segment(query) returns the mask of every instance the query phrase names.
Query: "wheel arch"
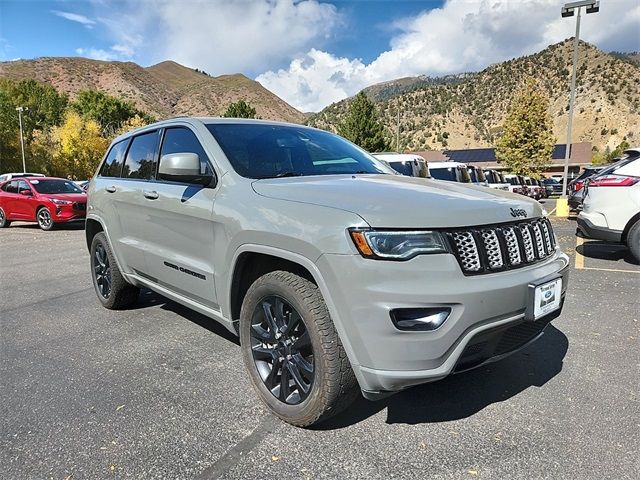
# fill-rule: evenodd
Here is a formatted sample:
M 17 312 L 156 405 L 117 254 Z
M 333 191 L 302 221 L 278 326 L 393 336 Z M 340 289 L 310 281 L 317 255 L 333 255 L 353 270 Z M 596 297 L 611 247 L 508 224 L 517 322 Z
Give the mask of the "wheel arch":
M 623 230 L 622 236 L 621 238 L 622 242 L 626 244 L 627 240 L 627 237 L 628 233 L 632 227 L 636 224 L 636 222 L 640 221 L 640 211 L 630 218 L 630 219 Z
M 85 235 L 87 247 L 90 252 L 93 239 L 98 232 L 104 232 L 104 227 L 103 229 L 102 223 L 94 218 L 87 218 L 85 222 Z
M 337 309 L 330 296 L 328 288 L 320 270 L 312 260 L 299 254 L 269 246 L 246 244 L 238 248 L 234 254 L 228 284 L 229 317 L 236 325 L 240 315 L 240 309 L 246 290 L 241 289 L 242 275 L 246 268 L 251 266 L 250 259 L 263 258 L 249 255 L 263 255 L 274 258 L 282 265 L 289 265 L 303 273 L 303 276 L 317 285 L 321 293 L 356 377 L 360 385 L 362 385 L 362 377 L 355 352 L 343 326 L 341 318 Z M 248 282 L 248 276 L 244 278 Z M 248 289 L 250 283 L 245 287 Z

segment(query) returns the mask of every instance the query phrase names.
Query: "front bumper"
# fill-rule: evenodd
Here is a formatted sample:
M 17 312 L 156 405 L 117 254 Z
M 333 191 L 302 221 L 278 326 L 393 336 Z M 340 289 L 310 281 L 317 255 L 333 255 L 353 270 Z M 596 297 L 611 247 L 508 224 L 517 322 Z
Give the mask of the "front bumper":
M 406 262 L 396 262 L 368 260 L 356 255 L 324 255 L 317 261 L 334 307 L 332 311 L 344 344 L 363 392 L 369 397 L 444 378 L 454 372 L 468 345 L 480 332 L 502 326 L 511 327 L 523 322 L 528 296 L 529 284 L 560 273 L 563 277 L 563 296 L 568 282 L 568 257 L 558 251 L 550 258 L 540 263 L 514 270 L 470 277 L 463 275 L 454 256 L 448 254 L 420 256 Z M 400 331 L 393 326 L 389 312 L 396 308 L 442 307 L 451 307 L 451 314 L 444 324 L 436 330 L 428 332 Z M 491 357 L 482 359 L 479 364 L 489 361 Z M 514 344 L 514 348 L 502 355 L 522 346 Z M 526 342 L 539 335 L 541 330 Z
M 52 219 L 54 223 L 62 223 L 77 220 L 84 220 L 86 216 L 86 209 L 80 209 L 76 205 L 72 204 L 64 205 L 57 205 L 53 205 L 48 207 L 51 214 Z

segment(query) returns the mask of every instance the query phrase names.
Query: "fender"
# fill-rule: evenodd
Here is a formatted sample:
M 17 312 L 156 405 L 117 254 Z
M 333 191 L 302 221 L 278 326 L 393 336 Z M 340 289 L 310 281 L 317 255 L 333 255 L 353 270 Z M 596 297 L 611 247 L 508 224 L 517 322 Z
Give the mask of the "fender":
M 85 222 L 85 229 L 86 227 L 86 220 L 94 220 L 101 224 L 102 230 L 106 237 L 112 252 L 113 252 L 117 267 L 123 276 L 130 282 L 130 277 L 122 267 L 117 251 L 113 247 L 113 243 L 110 239 L 109 233 L 104 221 L 98 216 L 93 213 L 89 213 L 91 214 L 87 214 Z M 134 281 L 130 283 L 135 283 Z
M 237 248 L 233 256 L 227 285 L 228 291 L 228 305 L 231 305 L 231 293 L 233 274 L 235 270 L 238 258 L 243 252 L 260 253 L 282 258 L 289 261 L 296 263 L 306 268 L 311 274 L 321 292 L 332 320 L 346 353 L 355 375 L 360 385 L 364 385 L 363 381 L 360 366 L 357 362 L 356 356 L 350 341 L 344 329 L 343 323 L 339 313 L 329 294 L 329 290 L 323 277 L 315 262 L 308 258 L 299 254 L 273 247 L 254 244 L 243 244 Z

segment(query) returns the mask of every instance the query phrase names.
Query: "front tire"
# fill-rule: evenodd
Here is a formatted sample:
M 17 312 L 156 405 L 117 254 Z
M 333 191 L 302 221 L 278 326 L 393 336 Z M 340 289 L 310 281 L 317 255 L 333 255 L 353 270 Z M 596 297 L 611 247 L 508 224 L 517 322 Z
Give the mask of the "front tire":
M 634 258 L 638 261 L 640 261 L 640 220 L 638 220 L 630 229 L 627 235 L 627 239 L 626 243 Z
M 3 209 L 1 207 L 0 210 L 0 228 L 6 228 L 10 226 L 11 223 L 12 222 L 6 219 L 6 215 Z
M 260 398 L 273 413 L 290 424 L 305 427 L 327 419 L 348 407 L 358 395 L 357 381 L 318 287 L 306 279 L 287 271 L 273 271 L 257 279 L 249 289 L 243 301 L 240 318 L 240 337 L 243 359 L 253 385 Z
M 45 207 L 40 207 L 36 213 L 36 220 L 40 228 L 45 231 L 49 231 L 53 229 L 55 224 L 52 219 L 50 211 Z
M 118 268 L 115 258 L 108 242 L 106 236 L 103 232 L 99 232 L 93 238 L 90 252 L 92 277 L 95 290 L 98 298 L 105 308 L 114 310 L 127 308 L 135 303 L 139 295 L 139 289 L 126 281 Z

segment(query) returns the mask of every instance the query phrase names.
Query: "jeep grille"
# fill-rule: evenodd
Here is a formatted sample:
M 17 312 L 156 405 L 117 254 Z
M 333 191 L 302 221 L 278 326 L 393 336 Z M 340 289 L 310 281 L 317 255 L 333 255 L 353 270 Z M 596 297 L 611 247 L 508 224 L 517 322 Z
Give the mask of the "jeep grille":
M 453 230 L 446 233 L 463 272 L 467 275 L 490 273 L 529 265 L 545 259 L 552 255 L 555 250 L 555 240 L 550 222 L 545 218 L 541 218 L 487 227 L 474 227 L 461 230 Z

